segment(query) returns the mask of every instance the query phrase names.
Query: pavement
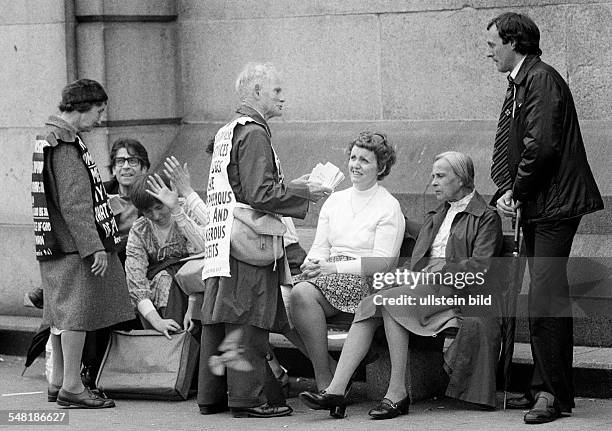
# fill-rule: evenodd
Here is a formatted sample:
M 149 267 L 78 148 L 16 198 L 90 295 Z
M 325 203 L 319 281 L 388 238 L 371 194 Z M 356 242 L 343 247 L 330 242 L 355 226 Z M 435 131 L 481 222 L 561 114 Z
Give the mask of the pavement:
M 525 412 L 516 410 L 483 411 L 461 402 L 447 398 L 434 399 L 419 402 L 411 406 L 409 415 L 386 421 L 372 421 L 367 415 L 368 410 L 374 407 L 375 403 L 361 398 L 347 408 L 348 417 L 342 420 L 330 418 L 326 412 L 309 410 L 295 397 L 289 399 L 288 404 L 295 410 L 291 416 L 267 419 L 235 419 L 228 413 L 205 416 L 200 415 L 194 398 L 181 402 L 127 400 L 116 400 L 117 408 L 98 410 L 62 409 L 46 400 L 46 381 L 44 375 L 44 359 L 40 358 L 22 375 L 24 357 L 2 355 L 0 359 L 0 429 L 31 430 L 117 430 L 121 431 L 134 430 L 226 430 L 247 431 L 270 430 L 332 430 L 336 431 L 389 430 L 493 430 L 507 431 L 528 429 L 537 430 L 612 430 L 612 399 L 576 398 L 576 408 L 572 416 L 562 418 L 552 423 L 540 425 L 524 425 L 522 418 Z M 47 424 L 27 425 L 6 425 L 8 411 L 23 412 L 34 410 L 45 410 L 68 413 L 69 424 L 53 426 Z M 313 386 L 312 379 L 292 378 L 293 392 Z

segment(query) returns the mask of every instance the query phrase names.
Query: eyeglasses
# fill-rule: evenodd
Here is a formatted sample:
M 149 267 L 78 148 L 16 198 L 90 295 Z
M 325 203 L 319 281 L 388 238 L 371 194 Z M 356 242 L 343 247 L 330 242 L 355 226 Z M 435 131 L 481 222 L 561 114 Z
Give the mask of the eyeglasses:
M 118 168 L 122 168 L 127 160 L 129 166 L 131 167 L 135 167 L 139 166 L 141 162 L 139 158 L 135 157 L 130 157 L 126 158 L 122 157 L 116 157 L 114 161 L 114 166 Z

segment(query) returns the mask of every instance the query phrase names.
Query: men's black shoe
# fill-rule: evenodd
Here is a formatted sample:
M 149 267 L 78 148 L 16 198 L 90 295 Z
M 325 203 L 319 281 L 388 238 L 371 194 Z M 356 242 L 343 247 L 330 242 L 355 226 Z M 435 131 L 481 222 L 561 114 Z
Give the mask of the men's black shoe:
M 290 406 L 285 405 L 281 406 L 273 406 L 267 403 L 265 403 L 259 406 L 248 408 L 231 408 L 231 412 L 235 418 L 255 417 L 260 418 L 266 418 L 286 416 L 291 414 L 293 410 Z
M 61 388 L 61 386 L 57 386 L 49 383 L 47 392 L 48 396 L 48 402 L 56 402 L 57 400 L 58 394 Z
M 534 404 L 533 400 L 530 399 L 525 396 L 520 397 L 512 398 L 507 399 L 506 404 L 506 409 L 513 409 L 524 410 L 531 409 Z
M 542 391 L 537 394 L 533 408 L 523 417 L 526 424 L 539 424 L 551 422 L 561 417 L 561 413 L 560 409 L 555 401 L 555 397 L 550 393 Z
M 199 406 L 200 414 L 204 415 L 208 415 L 215 414 L 227 411 L 229 410 L 229 408 L 226 403 L 220 403 L 218 404 L 200 404 Z

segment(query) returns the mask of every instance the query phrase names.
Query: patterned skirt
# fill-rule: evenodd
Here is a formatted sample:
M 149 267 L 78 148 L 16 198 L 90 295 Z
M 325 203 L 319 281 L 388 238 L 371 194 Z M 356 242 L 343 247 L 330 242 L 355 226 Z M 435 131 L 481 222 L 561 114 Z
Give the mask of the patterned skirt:
M 358 274 L 344 273 L 336 273 L 317 277 L 313 279 L 305 280 L 317 287 L 331 305 L 342 312 L 350 313 L 354 313 L 362 299 L 371 294 L 373 290 L 372 285 L 373 281 L 373 277 L 363 276 Z M 333 262 L 349 260 L 353 260 L 355 258 L 344 256 L 334 256 L 329 259 L 329 262 Z

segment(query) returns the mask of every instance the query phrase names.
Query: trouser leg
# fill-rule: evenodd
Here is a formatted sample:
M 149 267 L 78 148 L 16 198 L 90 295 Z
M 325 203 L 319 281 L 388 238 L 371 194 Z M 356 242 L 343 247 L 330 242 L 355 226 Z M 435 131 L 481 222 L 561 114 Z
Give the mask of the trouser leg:
M 580 219 L 528 225 L 524 227 L 524 235 L 531 279 L 529 298 L 529 323 L 532 354 L 534 361 L 534 370 L 531 383 L 531 396 L 543 390 L 552 393 L 558 401 L 561 409 L 569 412 L 574 405 L 574 394 L 572 369 L 573 349 L 573 323 L 567 276 L 567 261 Z
M 197 404 L 202 405 L 225 404 L 227 399 L 227 385 L 225 376 L 217 376 L 211 373 L 208 363 L 208 358 L 212 355 L 217 354 L 218 348 L 225 336 L 225 325 L 221 323 L 220 324 L 202 325 L 201 332 L 200 357 L 199 366 L 198 383 Z
M 266 397 L 265 390 L 270 389 L 265 387 L 266 380 L 274 377 L 267 363 L 266 357 L 268 352 L 268 331 L 249 325 L 236 325 L 226 324 L 226 333 L 238 329 L 242 330 L 242 340 L 240 344 L 244 351 L 243 356 L 253 367 L 253 371 L 241 371 L 230 368 L 227 369 L 228 399 L 228 406 L 235 408 L 245 408 L 258 406 L 268 401 Z

